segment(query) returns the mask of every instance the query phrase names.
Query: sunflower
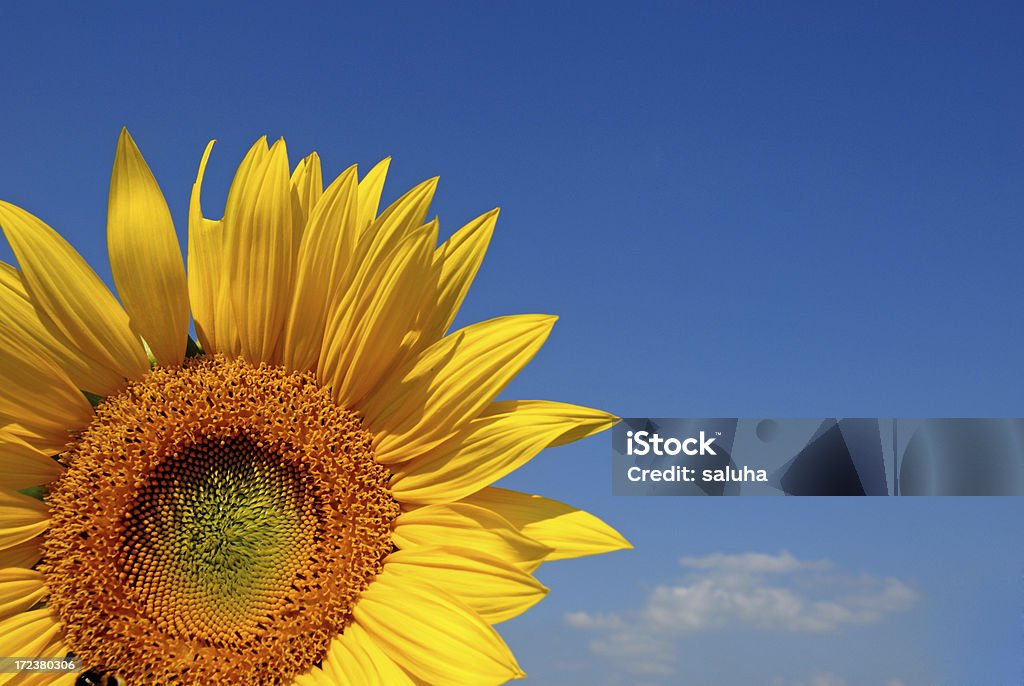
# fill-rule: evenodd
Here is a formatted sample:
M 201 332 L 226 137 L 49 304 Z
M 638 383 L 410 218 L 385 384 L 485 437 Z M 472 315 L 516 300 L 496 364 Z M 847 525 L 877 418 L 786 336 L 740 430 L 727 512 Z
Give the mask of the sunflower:
M 388 159 L 361 177 L 353 165 L 324 189 L 319 157 L 313 152 L 291 170 L 284 141 L 255 143 L 236 171 L 221 221 L 205 218 L 199 192 L 213 143 L 203 153 L 189 205 L 187 275 L 167 203 L 129 133 L 122 130 L 111 175 L 107 235 L 111 268 L 120 303 L 74 249 L 45 223 L 18 207 L 0 201 L 0 223 L 19 264 L 0 268 L 0 655 L 34 658 L 78 657 L 93 677 L 104 674 L 131 684 L 466 684 L 494 684 L 525 676 L 493 626 L 527 610 L 548 591 L 531 574 L 544 562 L 630 547 L 620 535 L 592 515 L 556 501 L 490 486 L 544 449 L 593 435 L 617 421 L 605 412 L 552 401 L 495 399 L 544 343 L 556 318 L 539 315 L 504 316 L 447 333 L 482 259 L 498 214 L 496 209 L 468 223 L 438 246 L 438 220 L 425 221 L 437 179 L 421 183 L 378 214 Z M 0 673 L 0 684 L 75 684 L 77 674 Z

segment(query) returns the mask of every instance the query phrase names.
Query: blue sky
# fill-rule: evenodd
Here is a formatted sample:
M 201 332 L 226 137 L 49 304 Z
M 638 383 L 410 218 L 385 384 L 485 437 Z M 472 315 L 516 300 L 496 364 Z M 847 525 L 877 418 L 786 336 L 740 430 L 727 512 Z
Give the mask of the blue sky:
M 330 173 L 394 156 L 387 199 L 430 175 L 442 176 L 435 211 L 448 231 L 494 206 L 503 207 L 497 234 L 459 323 L 517 311 L 561 314 L 552 339 L 507 396 L 565 399 L 631 416 L 1022 416 L 1024 321 L 1020 314 L 1024 162 L 1024 44 L 1019 40 L 1024 12 L 1011 2 L 938 7 L 927 3 L 644 4 L 454 3 L 303 8 L 265 3 L 159 8 L 50 4 L 6 8 L 3 25 L 0 196 L 35 212 L 63 233 L 108 278 L 103 232 L 110 167 L 118 129 L 128 126 L 158 176 L 181 231 L 197 161 L 208 138 L 218 138 L 204 196 L 207 213 L 218 215 L 234 165 L 258 135 L 285 136 L 294 159 L 316 148 Z M 674 672 L 646 675 L 650 683 L 907 686 L 1020 683 L 1024 562 L 1019 539 L 1020 499 L 883 501 L 622 499 L 610 497 L 606 436 L 548 452 L 508 480 L 509 486 L 547 494 L 596 511 L 634 540 L 635 551 L 544 568 L 552 597 L 503 630 L 535 684 L 635 683 L 628 657 L 607 647 L 628 631 L 675 657 Z M 651 599 L 696 598 L 705 587 L 731 587 L 735 602 L 770 596 L 797 608 L 795 616 L 738 614 L 682 628 L 652 620 Z M 804 614 L 827 602 L 855 618 L 808 630 Z M 911 591 L 893 600 L 890 579 Z M 884 600 L 899 609 L 866 611 Z

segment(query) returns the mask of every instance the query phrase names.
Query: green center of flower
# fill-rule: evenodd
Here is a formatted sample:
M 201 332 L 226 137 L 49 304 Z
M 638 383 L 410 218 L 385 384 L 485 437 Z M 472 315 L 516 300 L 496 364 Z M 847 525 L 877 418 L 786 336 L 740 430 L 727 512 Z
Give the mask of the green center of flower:
M 196 634 L 208 634 L 224 626 L 250 630 L 266 615 L 268 604 L 301 568 L 301 552 L 309 547 L 315 526 L 315 504 L 307 495 L 301 475 L 293 466 L 282 463 L 279 456 L 256 445 L 249 437 L 244 435 L 182 448 L 173 459 L 159 465 L 140 490 L 134 507 L 128 513 L 125 539 L 127 543 L 125 567 L 133 584 L 151 590 L 145 604 L 153 608 L 173 608 L 183 629 Z
M 90 667 L 124 677 L 128 684 L 285 684 L 323 659 L 333 639 L 347 627 L 360 594 L 382 569 L 384 559 L 392 550 L 391 527 L 399 509 L 388 488 L 391 471 L 375 462 L 371 438 L 358 415 L 335 404 L 328 389 L 321 388 L 311 375 L 216 356 L 191 359 L 183 367 L 157 368 L 97 406 L 94 420 L 71 444 L 62 458 L 69 467 L 50 492 L 51 526 L 45 537 L 43 570 L 51 593 L 49 602 L 61 618 L 68 647 Z

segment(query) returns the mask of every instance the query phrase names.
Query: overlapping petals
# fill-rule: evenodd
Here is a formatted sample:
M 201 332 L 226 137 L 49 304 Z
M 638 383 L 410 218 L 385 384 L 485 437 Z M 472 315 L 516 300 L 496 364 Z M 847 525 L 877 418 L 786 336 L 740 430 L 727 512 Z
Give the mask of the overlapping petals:
M 495 209 L 472 220 L 438 246 L 438 222 L 426 220 L 438 179 L 425 180 L 379 212 L 389 158 L 361 177 L 353 165 L 324 188 L 321 160 L 314 152 L 291 170 L 284 141 L 258 140 L 242 160 L 229 190 L 223 219 L 204 217 L 200 192 L 214 142 L 202 156 L 188 207 L 187 274 L 169 210 L 154 176 L 129 134 L 121 133 L 110 188 L 107 234 L 111 267 L 120 302 L 68 243 L 38 217 L 0 201 L 0 224 L 18 259 L 18 268 L 0 264 L 0 470 L 6 479 L 0 492 L 0 655 L 64 656 L 60 619 L 45 608 L 46 578 L 33 568 L 48 521 L 46 503 L 15 490 L 50 483 L 65 469 L 53 458 L 92 420 L 93 405 L 149 372 L 150 365 L 180 365 L 186 354 L 215 353 L 314 374 L 340 405 L 358 412 L 372 436 L 375 458 L 391 470 L 390 492 L 403 508 L 391 532 L 395 549 L 358 601 L 350 625 L 335 639 L 321 663 L 294 679 L 298 686 L 337 684 L 498 684 L 524 675 L 493 625 L 526 611 L 548 592 L 531 574 L 544 562 L 629 548 L 623 536 L 594 516 L 557 501 L 491 486 L 545 449 L 591 436 L 618 421 L 609 413 L 550 400 L 498 401 L 498 396 L 544 344 L 557 318 L 535 314 L 500 317 L 448 332 L 487 249 L 499 212 Z M 31 675 L 6 674 L 0 683 L 36 683 Z

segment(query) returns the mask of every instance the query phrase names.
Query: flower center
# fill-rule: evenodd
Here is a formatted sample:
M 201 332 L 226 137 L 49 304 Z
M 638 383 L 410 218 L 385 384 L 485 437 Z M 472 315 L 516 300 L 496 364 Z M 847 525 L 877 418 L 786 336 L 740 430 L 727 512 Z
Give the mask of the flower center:
M 69 468 L 48 495 L 53 520 L 44 544 L 44 569 L 51 592 L 50 602 L 62 619 L 69 648 L 89 666 L 121 675 L 130 683 L 286 684 L 324 658 L 331 640 L 345 629 L 359 595 L 380 570 L 391 549 L 391 525 L 399 510 L 388 489 L 389 470 L 374 461 L 371 438 L 357 414 L 337 406 L 311 375 L 214 356 L 190 359 L 183 367 L 156 369 L 99 405 L 93 422 L 70 445 L 63 458 Z
M 133 585 L 145 590 L 144 603 L 153 615 L 168 614 L 176 626 L 189 634 L 213 637 L 228 627 L 248 632 L 255 632 L 278 588 L 287 587 L 294 575 L 303 571 L 303 551 L 312 545 L 317 528 L 316 504 L 304 488 L 299 470 L 281 460 L 281 456 L 258 446 L 244 434 L 183 447 L 174 457 L 158 466 L 143 485 L 126 517 L 124 568 Z

